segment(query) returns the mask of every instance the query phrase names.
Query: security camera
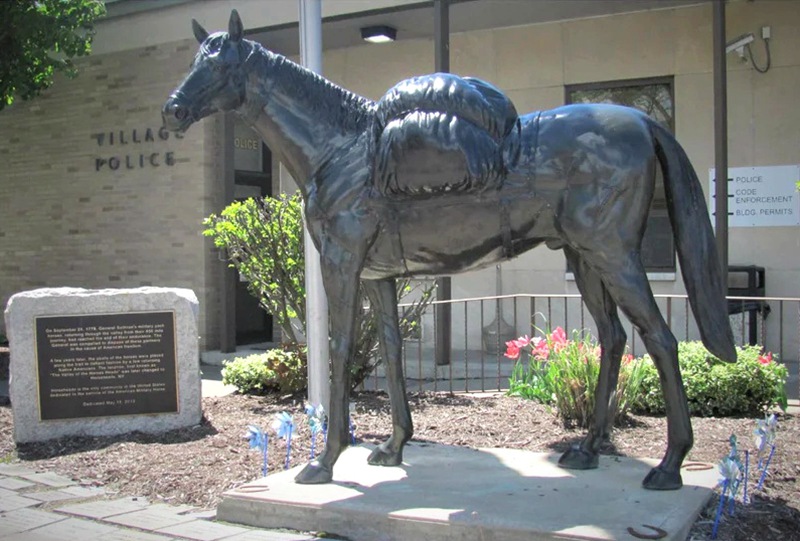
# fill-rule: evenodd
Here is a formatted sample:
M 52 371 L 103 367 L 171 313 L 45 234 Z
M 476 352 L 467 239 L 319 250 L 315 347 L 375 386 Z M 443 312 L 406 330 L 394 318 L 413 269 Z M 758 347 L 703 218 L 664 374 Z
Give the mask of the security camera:
M 744 47 L 750 43 L 754 41 L 754 35 L 751 33 L 747 33 L 739 36 L 729 41 L 726 45 L 726 54 L 735 51 L 742 56 L 744 55 Z

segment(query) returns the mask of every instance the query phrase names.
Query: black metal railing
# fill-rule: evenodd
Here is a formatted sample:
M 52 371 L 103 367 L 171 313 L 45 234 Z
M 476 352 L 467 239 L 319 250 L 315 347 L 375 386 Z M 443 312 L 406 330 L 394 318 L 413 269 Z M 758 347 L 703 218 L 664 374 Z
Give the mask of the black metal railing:
M 417 322 L 419 329 L 414 339 L 405 341 L 402 353 L 408 391 L 485 392 L 506 390 L 515 363 L 505 357 L 505 341 L 522 335 L 539 336 L 560 326 L 569 334 L 574 330 L 597 335 L 594 323 L 580 296 L 575 294 L 549 295 L 518 294 L 499 296 L 433 301 Z M 755 344 L 776 355 L 780 362 L 786 363 L 790 370 L 789 398 L 797 398 L 800 391 L 797 381 L 798 363 L 800 356 L 800 298 L 736 296 L 728 296 L 728 310 L 737 345 Z M 654 295 L 666 322 L 678 340 L 699 340 L 699 332 L 686 295 Z M 447 365 L 435 365 L 434 354 L 435 305 L 451 304 L 451 362 Z M 644 355 L 645 349 L 631 323 L 620 314 L 628 336 L 628 351 L 636 356 Z M 380 364 L 362 387 L 367 390 L 385 390 L 384 368 Z

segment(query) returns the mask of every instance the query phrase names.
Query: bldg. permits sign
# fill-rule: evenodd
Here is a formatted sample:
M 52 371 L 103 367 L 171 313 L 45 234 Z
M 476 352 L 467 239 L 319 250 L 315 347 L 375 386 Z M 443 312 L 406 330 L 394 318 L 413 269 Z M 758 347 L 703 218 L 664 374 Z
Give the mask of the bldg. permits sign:
M 800 194 L 797 190 L 797 183 L 800 179 L 800 166 L 796 165 L 780 166 L 730 168 L 728 183 L 728 223 L 730 227 L 749 227 L 794 226 L 800 225 Z M 712 217 L 715 211 L 715 168 L 709 170 L 709 206 Z

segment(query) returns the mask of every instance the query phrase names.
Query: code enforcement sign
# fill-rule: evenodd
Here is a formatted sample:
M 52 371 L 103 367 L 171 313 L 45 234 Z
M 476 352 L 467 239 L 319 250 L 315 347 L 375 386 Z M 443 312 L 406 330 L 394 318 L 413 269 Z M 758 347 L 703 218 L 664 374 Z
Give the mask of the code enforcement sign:
M 795 185 L 800 179 L 800 165 L 777 166 L 729 168 L 728 201 L 729 227 L 750 227 L 795 226 L 800 225 L 800 196 Z M 715 210 L 715 168 L 709 170 L 709 207 L 712 218 Z

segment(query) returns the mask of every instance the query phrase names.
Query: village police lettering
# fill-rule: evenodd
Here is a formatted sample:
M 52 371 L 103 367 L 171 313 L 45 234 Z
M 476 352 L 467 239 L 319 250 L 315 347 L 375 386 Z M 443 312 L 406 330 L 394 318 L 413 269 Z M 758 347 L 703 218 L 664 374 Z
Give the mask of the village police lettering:
M 99 172 L 105 168 L 114 171 L 121 169 L 132 169 L 150 167 L 171 166 L 175 164 L 174 152 L 143 151 L 136 153 L 95 158 L 95 170 Z M 171 135 L 179 140 L 184 137 L 180 134 L 172 134 L 162 126 L 155 131 L 153 128 L 109 131 L 92 133 L 91 138 L 95 139 L 99 147 L 154 143 L 168 140 Z
M 261 141 L 255 138 L 235 137 L 234 140 L 234 148 L 245 150 L 261 150 Z

